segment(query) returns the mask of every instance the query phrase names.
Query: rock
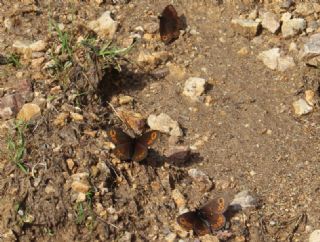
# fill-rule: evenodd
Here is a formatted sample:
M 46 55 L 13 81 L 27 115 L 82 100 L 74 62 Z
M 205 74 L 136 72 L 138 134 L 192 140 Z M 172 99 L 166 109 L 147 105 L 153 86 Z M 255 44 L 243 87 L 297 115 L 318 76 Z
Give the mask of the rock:
M 89 185 L 78 181 L 74 181 L 71 186 L 73 191 L 78 192 L 85 193 L 89 191 L 90 187 Z
M 75 121 L 83 121 L 84 119 L 83 115 L 82 115 L 78 113 L 70 112 L 70 114 L 71 118 Z
M 186 206 L 186 201 L 183 195 L 178 189 L 174 189 L 172 192 L 171 196 L 178 208 L 180 210 L 184 209 Z
M 200 237 L 201 241 L 202 242 L 218 242 L 220 241 L 218 237 L 214 235 L 207 234 L 207 235 L 202 236 Z
M 136 133 L 142 133 L 145 128 L 146 121 L 144 117 L 139 113 L 129 110 L 127 110 L 123 108 L 119 108 L 118 107 L 117 112 L 120 118 L 124 120 L 134 131 Z
M 296 5 L 295 12 L 299 14 L 299 15 L 306 16 L 313 14 L 315 11 L 315 10 L 312 3 L 310 2 L 301 2 Z
M 265 65 L 269 68 L 273 70 L 277 70 L 276 69 L 278 65 L 278 60 L 280 56 L 280 49 L 278 48 L 274 48 L 269 50 L 261 52 L 258 56 L 258 59 L 262 60 Z
M 79 192 L 77 195 L 76 203 L 78 203 L 86 201 L 86 194 L 82 192 Z
M 292 103 L 294 110 L 295 114 L 299 116 L 307 114 L 311 112 L 312 112 L 313 108 L 310 106 L 308 104 L 304 99 L 300 98 L 300 99 Z
M 153 34 L 157 32 L 159 28 L 159 24 L 155 22 L 152 22 L 144 24 L 144 27 L 143 27 L 147 33 L 149 33 Z
M 278 18 L 274 13 L 269 12 L 265 12 L 261 14 L 262 22 L 262 27 L 268 30 L 272 33 L 276 33 L 280 26 L 280 22 Z
M 320 54 L 320 33 L 319 33 L 312 35 L 309 39 L 304 45 L 304 47 L 303 54 L 302 54 L 304 59 L 308 59 L 319 56 Z
M 188 170 L 188 174 L 191 178 L 197 182 L 204 182 L 209 184 L 213 184 L 212 183 L 209 177 L 203 172 L 197 169 L 196 169 L 193 168 Z
M 310 234 L 309 238 L 309 242 L 319 242 L 320 240 L 320 230 L 315 230 Z
M 64 126 L 66 123 L 69 117 L 69 113 L 67 112 L 63 112 L 59 114 L 58 115 L 53 122 L 54 125 L 60 126 Z
M 289 9 L 294 3 L 294 0 L 283 0 L 281 4 L 281 8 L 285 9 Z
M 72 190 L 76 192 L 83 193 L 85 193 L 89 191 L 90 187 L 88 180 L 89 174 L 85 172 L 81 173 L 77 173 L 71 176 L 71 177 L 73 181 L 71 185 Z
M 166 62 L 169 56 L 169 53 L 166 51 L 151 52 L 147 51 L 140 51 L 140 53 L 136 61 L 143 65 L 149 65 L 154 67 L 160 65 L 158 64 L 162 63 Z
M 154 78 L 159 79 L 166 77 L 170 72 L 168 67 L 165 67 L 161 68 L 161 67 L 157 69 L 151 71 L 150 73 Z
M 232 19 L 231 23 L 234 30 L 238 33 L 245 37 L 252 38 L 256 36 L 258 34 L 260 26 L 260 23 L 254 21 L 249 19 Z
M 106 11 L 96 20 L 91 21 L 88 23 L 88 27 L 98 34 L 102 39 L 111 39 L 113 38 L 118 26 L 118 23 L 111 18 L 111 13 L 110 11 Z
M 279 57 L 278 60 L 278 65 L 277 69 L 280 71 L 284 71 L 290 68 L 295 67 L 295 63 L 294 62 L 293 57 L 289 56 L 285 56 L 283 57 Z
M 269 68 L 273 70 L 285 71 L 286 70 L 295 66 L 295 64 L 293 58 L 289 56 L 285 56 L 281 57 L 280 54 L 280 49 L 278 48 L 274 48 L 269 50 L 261 52 L 258 56 L 258 59 L 262 60 L 265 65 Z
M 231 203 L 230 204 L 235 210 L 239 210 L 251 207 L 256 207 L 257 203 L 257 199 L 253 197 L 249 194 L 249 191 L 245 190 L 246 191 L 239 192 L 239 193 L 235 195 L 235 197 Z
M 18 94 L 14 94 L 3 96 L 5 97 L 0 98 L 0 118 L 4 119 L 8 119 L 14 116 L 22 106 L 24 102 L 24 100 L 20 93 L 16 93 Z
M 17 51 L 17 52 L 21 53 L 25 55 L 25 57 L 31 57 L 32 52 L 36 52 L 45 51 L 47 44 L 45 41 L 41 40 L 34 42 L 27 40 L 15 40 L 13 44 L 13 49 L 14 47 Z
M 183 93 L 184 95 L 189 97 L 194 100 L 198 100 L 198 97 L 202 95 L 205 90 L 206 80 L 202 78 L 196 77 L 190 77 L 190 78 L 186 80 L 184 87 Z
M 316 103 L 316 97 L 315 99 L 316 95 L 315 92 L 311 90 L 306 90 L 305 93 L 305 98 L 307 102 L 310 106 L 314 106 Z
M 70 158 L 66 160 L 67 165 L 69 170 L 71 171 L 73 168 L 75 164 L 73 160 L 74 159 L 70 159 Z
M 41 115 L 41 111 L 40 107 L 36 104 L 32 103 L 27 103 L 26 105 L 25 103 L 17 115 L 17 119 L 23 120 L 26 121 L 34 120 L 35 119 Z
M 162 113 L 157 116 L 152 114 L 148 117 L 147 122 L 149 126 L 152 130 L 157 130 L 161 132 L 166 133 L 172 136 L 176 136 L 179 137 L 183 136 L 183 133 L 177 121 L 174 121 L 171 117 L 164 113 Z
M 56 190 L 55 189 L 52 185 L 47 185 L 45 188 L 45 192 L 48 194 L 54 194 Z
M 249 54 L 249 49 L 247 47 L 243 47 L 236 53 L 242 56 L 245 56 Z
M 122 105 L 129 104 L 133 102 L 133 97 L 129 96 L 120 96 L 119 99 L 119 104 Z
M 302 18 L 293 18 L 295 19 L 291 19 L 284 21 L 283 22 L 281 29 L 283 37 L 286 38 L 292 37 L 302 32 L 306 27 L 306 21 Z
M 45 59 L 45 57 L 41 57 L 39 58 L 33 59 L 31 62 L 31 64 L 32 68 L 36 69 L 40 69 L 42 64 L 44 63 Z
M 255 9 L 251 11 L 248 16 L 248 19 L 255 20 L 258 16 L 258 11 L 259 10 Z
M 173 233 L 169 233 L 165 238 L 166 241 L 169 242 L 174 242 L 177 236 L 177 234 Z
M 281 21 L 284 22 L 290 20 L 292 18 L 292 14 L 288 12 L 285 12 L 281 17 Z

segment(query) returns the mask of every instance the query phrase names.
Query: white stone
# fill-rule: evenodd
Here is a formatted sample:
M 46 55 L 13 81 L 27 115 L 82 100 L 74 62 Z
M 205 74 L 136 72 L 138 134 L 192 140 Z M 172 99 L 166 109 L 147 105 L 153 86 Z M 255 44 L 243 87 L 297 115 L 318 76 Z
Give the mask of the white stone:
M 231 203 L 229 204 L 232 206 L 236 209 L 242 209 L 251 207 L 255 207 L 257 204 L 257 199 L 253 197 L 249 194 L 249 191 L 245 190 L 246 191 L 239 192 L 239 193 L 235 195 L 235 197 Z
M 284 71 L 295 66 L 295 64 L 293 58 L 290 56 L 286 56 L 284 57 L 279 57 L 278 60 L 278 65 L 277 69 L 280 71 Z
M 172 135 L 170 136 L 175 136 L 179 137 L 183 135 L 183 133 L 180 127 L 179 126 L 178 122 L 173 120 L 170 116 L 164 113 L 162 113 L 157 116 L 153 114 L 149 116 L 147 122 L 149 126 L 152 130 L 156 130 Z
M 252 38 L 257 35 L 260 24 L 260 23 L 250 19 L 232 19 L 231 24 L 235 31 L 242 35 L 246 37 Z
M 292 18 L 292 14 L 288 12 L 287 12 L 283 14 L 281 18 L 281 21 L 284 22 L 290 20 Z
M 306 27 L 306 21 L 302 18 L 293 18 L 295 19 L 290 19 L 288 20 L 283 22 L 281 29 L 283 37 L 288 38 L 288 37 L 292 37 L 302 32 Z
M 262 17 L 262 24 L 263 28 L 264 28 L 268 30 L 272 33 L 274 33 L 279 29 L 280 25 L 280 23 L 278 18 L 274 13 L 268 12 L 264 12 L 266 13 L 263 13 L 261 17 Z
M 288 56 L 280 56 L 280 49 L 278 48 L 274 48 L 269 50 L 261 52 L 258 56 L 258 59 L 262 60 L 265 65 L 269 68 L 273 70 L 285 71 L 286 70 L 295 66 L 294 60 L 292 57 Z
M 294 110 L 295 114 L 299 116 L 307 114 L 311 112 L 312 112 L 313 108 L 309 105 L 308 104 L 304 99 L 300 98 L 300 99 L 292 103 Z
M 278 64 L 278 60 L 280 56 L 280 49 L 278 48 L 274 48 L 269 50 L 261 52 L 258 56 L 258 59 L 262 60 L 265 65 L 269 68 L 273 70 L 275 70 L 277 68 Z
M 202 95 L 205 90 L 206 80 L 202 78 L 196 77 L 190 77 L 190 78 L 186 80 L 184 87 L 183 93 L 184 95 L 189 97 L 192 99 L 196 99 L 200 96 Z
M 111 39 L 113 38 L 118 26 L 118 23 L 111 18 L 111 13 L 110 11 L 106 11 L 96 20 L 91 21 L 88 23 L 88 27 L 98 34 L 99 36 L 100 37 L 104 39 Z
M 309 241 L 310 242 L 319 242 L 320 240 L 320 230 L 315 230 L 310 234 Z
M 305 42 L 303 53 L 303 57 L 308 58 L 310 58 L 315 57 L 320 55 L 320 33 L 319 33 L 312 35 L 307 42 L 306 44 Z

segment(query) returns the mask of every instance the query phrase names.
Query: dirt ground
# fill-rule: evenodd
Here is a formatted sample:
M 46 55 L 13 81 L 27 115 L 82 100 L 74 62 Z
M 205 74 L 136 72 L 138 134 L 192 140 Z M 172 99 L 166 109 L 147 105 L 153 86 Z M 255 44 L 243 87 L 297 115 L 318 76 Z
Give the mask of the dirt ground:
M 243 4 L 214 3 L 210 1 L 173 1 L 178 13 L 185 16 L 188 27 L 198 33 L 184 31 L 171 45 L 164 45 L 160 40 L 158 30 L 151 34 L 152 39 L 141 38 L 119 63 L 121 71 L 114 70 L 115 64 L 109 62 L 102 75 L 93 57 L 90 64 L 86 64 L 86 48 L 75 51 L 71 68 L 53 72 L 30 65 L 30 60 L 20 57 L 21 66 L 0 65 L 0 87 L 4 88 L 4 94 L 15 93 L 22 87 L 18 82 L 23 79 L 31 81 L 33 98 L 42 97 L 46 100 L 39 117 L 29 124 L 24 134 L 26 150 L 22 160 L 29 172 L 25 173 L 8 159 L 7 142 L 8 133 L 13 133 L 13 119 L 1 120 L 0 205 L 0 241 L 199 241 L 196 235 L 184 232 L 176 223 L 176 218 L 180 213 L 173 195 L 174 191 L 179 191 L 185 198 L 187 208 L 192 209 L 219 193 L 236 194 L 247 189 L 259 202 L 256 207 L 245 209 L 227 217 L 226 231 L 231 232 L 226 241 L 306 241 L 313 230 L 320 227 L 319 138 L 319 112 L 316 107 L 313 112 L 305 116 L 297 117 L 292 108 L 292 102 L 303 96 L 305 90 L 311 89 L 318 93 L 318 70 L 298 62 L 296 67 L 283 72 L 270 70 L 256 59 L 259 53 L 274 46 L 286 48 L 296 38 L 286 39 L 264 32 L 259 37 L 259 41 L 253 41 L 238 34 L 231 28 L 231 19 L 260 7 L 265 7 L 261 3 Z M 0 46 L 1 54 L 6 55 L 13 53 L 12 43 L 17 39 L 46 40 L 49 49 L 57 46 L 57 36 L 49 28 L 50 19 L 62 24 L 74 41 L 84 33 L 80 25 L 97 18 L 108 9 L 120 24 L 114 38 L 116 46 L 123 46 L 140 25 L 146 31 L 159 23 L 158 17 L 169 1 L 140 1 L 99 4 L 95 1 L 18 1 L 0 1 Z M 144 162 L 121 162 L 112 155 L 105 131 L 111 127 L 126 127 L 108 103 L 116 108 L 123 106 L 128 110 L 141 113 L 145 119 L 151 114 L 165 113 L 178 122 L 184 134 L 176 144 L 193 147 L 190 160 L 177 164 L 164 156 L 171 143 L 169 134 L 162 134 Z M 202 100 L 195 102 L 182 95 L 184 83 L 190 77 L 202 77 L 208 82 L 204 97 L 212 97 L 212 102 L 207 105 Z M 166 57 L 157 63 L 143 65 L 137 61 L 137 56 L 144 51 L 151 52 L 165 51 Z M 188 172 L 192 167 L 202 171 L 212 180 L 213 186 L 203 186 L 192 180 Z M 78 178 L 91 188 L 85 191 L 85 198 L 81 200 L 73 185 Z M 114 100 L 122 95 L 132 96 L 134 102 L 122 106 Z M 4 20 L 10 17 L 14 19 L 16 27 L 9 31 L 4 28 Z M 84 74 L 81 78 L 70 77 L 79 62 Z M 80 113 L 84 118 L 76 121 L 69 113 Z M 237 52 L 244 47 L 248 49 L 248 54 L 242 55 Z M 87 75 L 90 84 L 76 82 L 83 79 Z M 217 237 L 212 236 L 201 241 L 216 241 Z M 63 113 L 67 114 L 60 123 L 56 119 Z M 155 71 L 162 72 L 171 71 L 165 75 L 154 75 Z M 45 63 L 51 59 L 45 54 Z M 57 86 L 62 88 L 55 92 Z

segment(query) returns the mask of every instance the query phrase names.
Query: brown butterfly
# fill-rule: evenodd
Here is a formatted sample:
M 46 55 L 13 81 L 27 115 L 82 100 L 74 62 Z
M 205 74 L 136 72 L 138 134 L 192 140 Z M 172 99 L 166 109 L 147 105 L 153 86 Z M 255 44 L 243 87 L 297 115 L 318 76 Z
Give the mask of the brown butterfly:
M 156 141 L 159 136 L 159 131 L 153 131 L 147 132 L 140 136 L 135 138 L 130 137 L 129 135 L 125 133 L 120 129 L 111 129 L 107 131 L 108 138 L 109 136 L 110 141 L 114 143 L 116 147 L 113 151 L 116 156 L 121 160 L 125 160 L 142 161 L 147 157 L 148 153 L 148 147 L 152 145 Z
M 167 6 L 166 6 L 161 15 L 159 18 L 160 20 L 160 33 L 161 39 L 165 44 L 169 44 L 170 43 L 179 37 L 180 33 L 179 29 L 180 29 L 181 22 L 175 9 L 173 5 L 169 5 Z
M 200 208 L 193 211 L 187 212 L 177 217 L 177 221 L 179 225 L 183 228 L 187 230 L 193 230 L 197 235 L 201 236 L 221 229 L 225 226 L 226 220 L 225 216 L 223 214 L 228 208 L 229 204 L 224 197 L 219 197 L 210 201 L 206 204 Z

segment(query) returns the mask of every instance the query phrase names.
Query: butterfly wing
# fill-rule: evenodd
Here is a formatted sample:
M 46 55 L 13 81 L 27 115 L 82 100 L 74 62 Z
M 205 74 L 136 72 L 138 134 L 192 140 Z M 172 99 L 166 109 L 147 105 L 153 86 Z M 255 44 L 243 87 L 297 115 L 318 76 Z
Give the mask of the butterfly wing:
M 211 232 L 209 227 L 208 226 L 199 216 L 197 212 L 191 211 L 178 216 L 177 221 L 180 226 L 186 230 L 193 230 L 197 235 L 201 236 L 207 234 Z
M 161 15 L 160 20 L 160 32 L 161 40 L 166 44 L 168 44 L 179 37 L 180 33 L 179 29 L 180 23 L 180 19 L 173 5 L 170 5 L 166 6 Z
M 207 221 L 213 231 L 218 230 L 219 230 L 225 226 L 226 220 L 225 216 L 223 214 L 227 209 L 229 205 L 228 199 L 225 197 L 218 197 L 210 201 L 198 210 L 204 220 Z
M 114 154 L 121 160 L 127 160 L 131 159 L 133 152 L 133 141 L 134 139 L 132 138 L 121 130 L 122 129 L 108 129 L 107 132 L 108 137 L 112 143 L 114 143 L 116 147 L 115 148 L 113 151 Z
M 159 136 L 159 132 L 157 131 L 149 131 L 151 132 L 147 132 L 141 136 L 135 139 L 134 146 L 134 152 L 132 158 L 132 160 L 139 162 L 146 158 L 148 153 L 148 147 L 152 145 L 157 140 Z

